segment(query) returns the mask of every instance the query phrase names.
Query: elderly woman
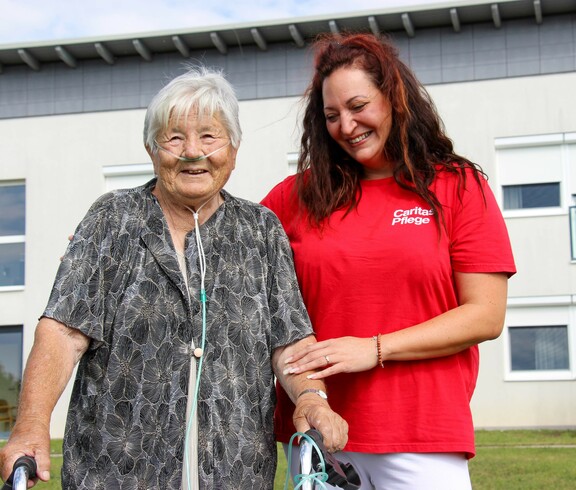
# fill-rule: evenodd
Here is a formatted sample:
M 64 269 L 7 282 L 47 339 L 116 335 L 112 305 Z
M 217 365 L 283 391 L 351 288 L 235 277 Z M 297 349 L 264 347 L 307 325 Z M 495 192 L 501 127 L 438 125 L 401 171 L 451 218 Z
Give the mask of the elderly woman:
M 13 461 L 24 453 L 36 457 L 41 481 L 49 478 L 49 422 L 51 413 L 79 360 L 66 428 L 62 480 L 64 489 L 161 488 L 270 489 L 273 485 L 276 463 L 276 446 L 273 433 L 274 383 L 275 374 L 296 405 L 295 425 L 302 432 L 315 425 L 323 434 L 328 447 L 333 450 L 344 447 L 348 427 L 320 395 L 325 383 L 302 376 L 284 376 L 282 367 L 294 348 L 315 342 L 294 274 L 289 243 L 275 215 L 261 206 L 231 196 L 222 189 L 233 170 L 241 136 L 238 118 L 238 103 L 231 86 L 220 74 L 199 68 L 176 78 L 154 97 L 145 116 L 144 141 L 157 177 L 142 187 L 108 193 L 97 200 L 78 227 L 59 270 L 47 307 L 37 327 L 35 341 L 25 372 L 17 423 L 0 457 L 3 478 L 8 477 Z

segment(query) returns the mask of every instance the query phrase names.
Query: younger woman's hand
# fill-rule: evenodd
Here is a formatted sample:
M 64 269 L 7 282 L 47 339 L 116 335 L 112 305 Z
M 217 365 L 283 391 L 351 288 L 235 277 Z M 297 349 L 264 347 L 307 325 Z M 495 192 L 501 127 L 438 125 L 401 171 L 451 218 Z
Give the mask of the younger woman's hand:
M 321 379 L 339 373 L 359 372 L 369 370 L 377 366 L 378 362 L 376 341 L 372 338 L 348 337 L 331 339 L 308 345 L 287 358 L 285 362 L 284 374 L 296 374 L 310 370 L 317 371 L 307 377 L 311 379 Z

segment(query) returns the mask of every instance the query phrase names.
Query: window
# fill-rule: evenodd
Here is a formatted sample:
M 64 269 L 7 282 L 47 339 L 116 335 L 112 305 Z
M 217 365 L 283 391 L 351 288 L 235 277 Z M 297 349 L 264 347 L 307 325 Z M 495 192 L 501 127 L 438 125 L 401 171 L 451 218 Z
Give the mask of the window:
M 0 328 L 0 436 L 4 435 L 11 430 L 16 418 L 16 408 L 20 389 L 22 369 L 22 326 L 5 326 Z
M 557 326 L 517 327 L 510 328 L 511 371 L 557 370 L 569 370 L 568 336 L 566 324 Z
M 504 378 L 508 381 L 535 381 L 572 380 L 576 379 L 576 346 L 574 342 L 576 335 L 576 307 L 572 302 L 572 297 L 568 295 L 509 299 L 504 337 L 506 374 Z
M 295 152 L 292 152 L 287 154 L 288 167 L 288 174 L 291 175 L 295 174 L 297 172 L 299 153 Z
M 25 185 L 21 183 L 0 183 L 0 224 L 0 291 L 24 287 L 25 240 Z
M 136 164 L 128 165 L 106 166 L 103 171 L 105 179 L 105 190 L 106 192 L 117 189 L 124 188 L 130 188 L 145 184 L 154 177 L 153 165 L 151 164 Z
M 503 210 L 535 208 L 550 207 L 560 206 L 560 183 L 549 183 L 547 184 L 537 184 L 517 185 L 503 186 Z
M 576 262 L 576 206 L 569 206 L 569 219 L 570 239 L 571 261 Z
M 576 193 L 576 174 L 573 169 L 576 164 L 576 133 L 562 133 L 558 134 L 499 138 L 495 142 L 499 184 L 501 188 L 502 206 L 505 217 L 550 215 L 565 214 L 570 203 L 571 195 Z

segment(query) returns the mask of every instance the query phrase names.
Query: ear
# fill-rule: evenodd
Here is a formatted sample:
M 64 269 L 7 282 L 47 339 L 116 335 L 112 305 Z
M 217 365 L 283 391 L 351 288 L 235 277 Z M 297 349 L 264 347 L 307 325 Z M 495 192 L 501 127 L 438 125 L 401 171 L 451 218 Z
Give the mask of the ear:
M 231 157 L 233 161 L 232 170 L 234 170 L 236 166 L 236 161 L 238 150 L 238 148 L 233 148 L 231 152 Z

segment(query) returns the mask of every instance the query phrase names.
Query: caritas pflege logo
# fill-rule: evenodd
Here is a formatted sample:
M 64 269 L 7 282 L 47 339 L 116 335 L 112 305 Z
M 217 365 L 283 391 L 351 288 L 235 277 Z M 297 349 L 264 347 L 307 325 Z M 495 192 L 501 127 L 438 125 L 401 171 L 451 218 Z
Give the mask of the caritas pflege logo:
M 393 212 L 392 226 L 399 225 L 416 225 L 416 226 L 428 224 L 431 222 L 434 211 L 431 209 L 426 209 L 419 207 L 415 207 L 411 209 L 399 209 Z

